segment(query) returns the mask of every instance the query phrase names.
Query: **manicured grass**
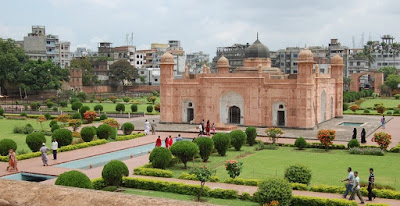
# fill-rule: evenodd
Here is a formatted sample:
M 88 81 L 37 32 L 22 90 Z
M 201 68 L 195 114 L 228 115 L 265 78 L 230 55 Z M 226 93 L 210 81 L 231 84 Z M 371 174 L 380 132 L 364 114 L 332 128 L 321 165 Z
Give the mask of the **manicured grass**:
M 322 184 L 340 186 L 345 185 L 340 181 L 347 177 L 347 167 L 352 167 L 354 171 L 358 171 L 361 181 L 368 182 L 369 170 L 371 167 L 375 169 L 376 182 L 382 184 L 392 186 L 400 191 L 400 177 L 398 173 L 400 166 L 398 163 L 400 159 L 400 154 L 388 153 L 384 156 L 358 155 L 351 155 L 345 150 L 331 150 L 327 152 L 322 149 L 314 149 L 298 150 L 294 148 L 281 147 L 277 150 L 265 150 L 259 151 L 252 155 L 238 160 L 243 163 L 243 169 L 240 178 L 252 178 L 261 179 L 275 176 L 284 178 L 284 169 L 292 164 L 299 163 L 306 165 L 312 170 L 312 176 L 311 185 Z M 217 168 L 217 174 L 221 179 L 225 179 L 229 177 L 223 165 Z
M 130 194 L 146 196 L 150 197 L 165 198 L 177 200 L 188 201 L 194 201 L 196 198 L 193 196 L 179 194 L 163 192 L 146 190 L 133 189 L 129 188 L 123 188 L 126 190 L 122 193 Z M 243 201 L 238 199 L 234 200 L 222 199 L 203 197 L 202 199 L 204 203 L 220 205 L 241 206 L 255 206 L 260 204 L 248 201 Z
M 34 119 L 20 120 L 16 120 L 0 119 L 0 140 L 3 139 L 10 139 L 14 140 L 17 144 L 17 155 L 19 151 L 24 150 L 27 152 L 31 152 L 31 151 L 25 142 L 27 134 L 17 134 L 13 133 L 13 130 L 14 126 L 22 126 L 28 124 L 28 123 L 32 125 L 35 129 L 36 130 L 41 130 L 41 127 L 39 122 L 38 122 Z M 51 137 L 49 136 L 45 136 L 47 141 L 46 140 L 46 145 L 51 148 Z M 43 127 L 44 130 L 49 129 L 49 121 L 47 121 L 42 123 Z
M 379 98 L 377 99 L 368 99 L 363 102 L 360 107 L 363 108 L 374 107 L 374 104 L 383 103 L 385 107 L 398 107 L 399 103 L 400 105 L 400 100 L 392 99 L 383 99 Z

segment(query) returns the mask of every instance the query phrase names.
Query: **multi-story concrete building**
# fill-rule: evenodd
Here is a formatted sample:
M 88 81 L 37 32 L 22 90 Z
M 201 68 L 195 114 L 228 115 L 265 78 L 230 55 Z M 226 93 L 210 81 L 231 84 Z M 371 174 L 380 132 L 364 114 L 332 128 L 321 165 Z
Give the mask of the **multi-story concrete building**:
M 186 55 L 186 60 L 188 67 L 192 73 L 199 73 L 202 71 L 202 67 L 204 64 L 208 64 L 209 60 L 209 54 L 203 53 L 201 50 L 200 52 L 196 52 L 192 53 Z
M 71 53 L 73 59 L 74 58 L 87 57 L 87 56 L 90 57 L 95 57 L 97 56 L 97 52 L 91 51 L 91 50 L 84 47 L 77 47 L 75 51 L 76 52 Z
M 390 35 L 383 35 L 381 38 L 381 44 L 377 41 L 373 42 L 373 51 L 372 56 L 375 60 L 375 61 L 371 63 L 371 68 L 372 70 L 376 70 L 380 68 L 381 67 L 388 66 L 392 66 L 398 68 L 396 69 L 400 69 L 400 48 L 398 47 L 399 43 L 395 43 L 394 41 L 394 37 Z
M 233 71 L 235 68 L 244 66 L 243 65 L 243 61 L 245 57 L 245 49 L 251 45 L 247 43 L 245 44 L 235 44 L 231 46 L 225 47 L 217 47 L 217 50 L 216 55 L 213 59 L 212 64 L 212 70 L 216 72 L 217 66 L 217 61 L 218 61 L 220 57 L 224 56 L 229 60 L 230 64 L 230 71 Z

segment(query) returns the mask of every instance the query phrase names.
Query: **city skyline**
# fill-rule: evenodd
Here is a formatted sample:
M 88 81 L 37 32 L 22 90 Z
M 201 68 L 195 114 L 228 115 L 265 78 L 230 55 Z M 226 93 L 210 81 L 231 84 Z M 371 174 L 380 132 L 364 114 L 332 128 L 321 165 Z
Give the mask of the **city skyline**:
M 30 32 L 32 25 L 41 25 L 46 26 L 46 34 L 58 34 L 62 40 L 71 42 L 72 52 L 78 47 L 84 47 L 97 51 L 97 44 L 102 41 L 112 42 L 115 47 L 125 45 L 126 34 L 134 34 L 133 44 L 139 49 L 148 49 L 153 42 L 166 43 L 170 40 L 180 40 L 186 53 L 203 51 L 215 57 L 216 47 L 227 46 L 237 43 L 253 43 L 258 31 L 261 42 L 273 51 L 292 46 L 302 47 L 306 46 L 328 45 L 330 38 L 337 38 L 344 45 L 353 47 L 353 35 L 358 48 L 364 32 L 364 44 L 369 40 L 380 40 L 381 35 L 390 34 L 396 37 L 400 35 L 400 29 L 382 22 L 391 21 L 400 17 L 400 13 L 395 10 L 400 3 L 395 1 L 336 1 L 328 2 L 310 1 L 306 2 L 290 1 L 268 3 L 263 1 L 254 1 L 248 2 L 244 5 L 239 1 L 192 1 L 188 2 L 176 1 L 167 2 L 161 1 L 142 2 L 121 0 L 112 1 L 100 0 L 67 1 L 57 0 L 42 0 L 33 2 L 29 1 L 9 2 L 3 2 L 4 11 L 0 15 L 0 37 L 21 40 Z

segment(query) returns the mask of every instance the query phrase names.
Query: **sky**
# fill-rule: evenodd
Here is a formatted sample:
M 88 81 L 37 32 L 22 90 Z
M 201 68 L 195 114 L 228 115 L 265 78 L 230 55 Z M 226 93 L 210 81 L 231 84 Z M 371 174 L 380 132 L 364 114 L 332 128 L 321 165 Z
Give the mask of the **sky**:
M 336 38 L 344 45 L 353 47 L 353 38 L 356 47 L 359 47 L 363 34 L 365 43 L 369 40 L 379 40 L 382 35 L 389 34 L 400 39 L 400 28 L 398 24 L 400 17 L 400 1 L 394 0 L 338 0 L 332 1 L 310 0 L 283 0 L 279 1 L 257 0 L 163 0 L 17 0 L 13 1 L 2 1 L 0 16 L 0 38 L 12 38 L 21 41 L 31 30 L 31 25 L 42 25 L 46 27 L 46 34 L 53 34 L 58 35 L 62 41 L 71 41 L 72 52 L 78 47 L 85 47 L 97 51 L 97 43 L 103 41 L 113 42 L 113 46 L 121 46 L 126 45 L 126 35 L 133 33 L 133 44 L 139 49 L 148 49 L 152 43 L 166 43 L 170 40 L 180 40 L 182 46 L 187 53 L 202 51 L 209 53 L 211 58 L 216 55 L 216 47 L 230 46 L 236 43 L 251 43 L 255 41 L 258 31 L 260 41 L 272 51 L 292 46 L 327 46 L 331 38 Z

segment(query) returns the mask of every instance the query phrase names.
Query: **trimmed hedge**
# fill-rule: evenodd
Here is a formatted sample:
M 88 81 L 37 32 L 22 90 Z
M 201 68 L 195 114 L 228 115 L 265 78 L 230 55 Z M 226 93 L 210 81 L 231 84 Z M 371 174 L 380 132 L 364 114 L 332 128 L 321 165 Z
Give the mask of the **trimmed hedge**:
M 334 193 L 340 194 L 344 193 L 345 189 L 344 187 L 335 186 L 317 185 L 318 186 L 313 186 L 308 190 L 311 191 L 315 192 Z M 378 196 L 376 197 L 391 199 L 400 199 L 400 193 L 399 191 L 395 191 L 388 189 L 373 189 L 374 193 Z M 363 196 L 367 196 L 368 193 L 367 188 L 363 187 L 361 187 L 361 193 Z
M 332 199 L 315 197 L 303 196 L 293 196 L 291 200 L 291 205 L 300 206 L 317 206 L 321 205 L 338 206 L 358 206 L 357 202 L 344 199 Z
M 94 111 L 98 112 L 99 111 L 103 111 L 103 106 L 101 105 L 95 105 L 94 107 Z
M 257 186 L 261 181 L 262 180 L 256 179 L 247 179 L 239 178 L 231 179 L 233 178 L 229 178 L 225 180 L 224 179 L 223 183 L 233 184 L 240 185 Z
M 214 135 L 213 135 L 212 139 L 214 142 L 214 146 L 220 156 L 225 156 L 226 152 L 229 148 L 230 144 L 230 138 L 228 134 L 224 133 L 218 133 Z
M 197 145 L 195 143 L 187 141 L 178 141 L 173 144 L 170 149 L 173 155 L 179 158 L 184 165 L 185 169 L 186 169 L 188 161 L 193 159 L 195 155 L 196 155 L 199 153 L 199 149 Z
M 87 106 L 83 105 L 85 106 L 81 106 L 79 110 L 80 113 L 83 118 L 85 113 L 86 112 L 90 110 L 90 108 L 91 107 Z
M 132 104 L 131 107 L 131 111 L 133 112 L 137 112 L 137 108 L 138 109 L 136 104 Z
M 101 139 L 108 139 L 111 135 L 113 131 L 111 130 L 115 129 L 111 127 L 111 126 L 107 124 L 104 124 L 100 125 L 97 129 L 97 137 Z
M 295 146 L 300 150 L 304 149 L 302 148 L 306 148 L 308 147 L 308 143 L 306 141 L 303 137 L 298 137 L 295 142 L 294 146 Z
M 295 165 L 291 165 L 285 169 L 285 173 L 284 176 L 289 182 L 294 183 L 300 183 L 304 184 L 309 185 L 312 175 L 311 168 L 310 170 L 307 166 L 299 164 L 293 164 Z
M 139 168 L 135 168 L 133 172 L 135 175 L 139 175 L 150 176 L 161 177 L 172 178 L 173 176 L 173 172 L 169 170 L 159 169 L 155 168 L 151 168 L 137 167 Z
M 122 132 L 123 130 L 124 135 L 130 135 L 134 129 L 134 125 L 132 123 L 128 122 L 127 122 L 123 124 L 121 128 Z
M 111 160 L 110 162 L 105 165 L 102 171 L 102 178 L 104 179 L 108 186 L 117 186 L 121 185 L 123 176 L 127 176 L 129 175 L 129 171 L 127 166 L 126 165 L 126 164 L 121 161 L 117 160 Z
M 118 112 L 122 112 L 120 111 L 124 112 L 125 110 L 125 105 L 120 103 L 118 103 L 115 108 L 115 110 Z
M 72 102 L 71 109 L 76 111 L 82 107 L 82 103 L 79 101 L 77 101 L 73 103 Z
M 71 144 L 73 139 L 72 132 L 70 130 L 62 128 L 63 129 L 59 129 L 55 130 L 53 134 L 52 135 L 52 142 L 55 138 L 57 140 L 59 147 L 61 147 L 66 146 Z
M 229 133 L 229 135 L 231 139 L 231 144 L 235 149 L 236 151 L 240 151 L 241 147 L 245 144 L 246 140 L 246 133 L 241 130 L 234 130 Z
M 41 148 L 43 143 L 46 143 L 46 139 L 43 133 L 39 132 L 34 132 L 28 135 L 27 135 L 26 139 L 26 143 L 28 146 L 32 151 L 33 152 L 37 152 Z
M 91 180 L 83 173 L 79 171 L 73 170 L 71 171 L 65 172 L 59 175 L 55 183 L 55 185 L 71 186 L 71 187 L 86 188 L 91 189 L 93 188 Z
M 10 139 L 2 139 L 4 140 L 0 140 L 0 155 L 4 156 L 8 155 L 10 149 L 13 149 L 14 151 L 15 152 L 17 148 L 17 145 L 15 141 Z
M 263 181 L 258 185 L 258 189 L 256 193 L 254 194 L 256 202 L 260 203 L 261 204 L 269 203 L 272 201 L 279 201 L 279 205 L 284 206 L 289 206 L 292 196 L 292 189 L 288 181 L 284 179 L 278 178 L 271 178 Z
M 350 148 L 356 148 L 360 147 L 360 144 L 358 140 L 357 139 L 353 139 L 349 141 L 347 147 Z
M 199 149 L 199 152 L 200 156 L 203 160 L 203 162 L 207 162 L 211 153 L 214 148 L 214 143 L 212 139 L 208 137 L 199 137 L 194 140 L 194 142 L 198 145 Z
M 248 142 L 249 146 L 253 146 L 255 144 L 255 140 L 257 136 L 257 132 L 255 127 L 247 127 L 245 131 L 247 139 L 247 144 Z
M 179 175 L 178 179 L 182 179 L 189 180 L 199 181 L 196 175 L 194 174 L 190 174 L 186 172 L 182 172 L 180 176 Z M 209 181 L 212 182 L 219 182 L 220 180 L 218 176 L 211 176 Z
M 143 133 L 136 133 L 138 134 L 125 135 L 121 136 L 117 136 L 115 140 L 118 141 L 130 140 L 133 139 L 145 136 L 147 136 Z
M 164 147 L 157 147 L 153 149 L 149 157 L 149 160 L 153 167 L 156 168 L 163 169 L 167 168 L 169 164 L 172 159 L 172 154 L 170 150 Z

